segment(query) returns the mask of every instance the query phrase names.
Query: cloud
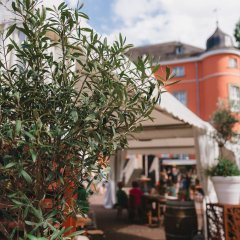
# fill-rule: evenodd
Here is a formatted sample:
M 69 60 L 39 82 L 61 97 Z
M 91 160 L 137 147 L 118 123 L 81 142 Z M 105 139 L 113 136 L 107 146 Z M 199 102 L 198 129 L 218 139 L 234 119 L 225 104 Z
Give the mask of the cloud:
M 44 6 L 47 7 L 58 6 L 64 1 L 62 0 L 44 0 L 42 1 Z
M 157 13 L 160 8 L 161 4 L 161 0 L 130 0 L 132 1 L 126 0 L 117 0 L 113 6 L 113 11 L 116 17 L 120 19 L 127 26 L 134 24 L 136 21 L 140 21 L 152 16 L 153 15 Z
M 170 41 L 180 41 L 205 48 L 205 43 L 207 39 L 214 31 L 216 27 L 216 19 L 218 19 L 220 28 L 225 32 L 233 36 L 233 31 L 236 23 L 240 17 L 239 11 L 240 7 L 240 0 L 184 0 L 183 1 L 175 0 L 115 0 L 112 5 L 112 10 L 114 14 L 114 19 L 120 22 L 119 26 L 111 32 L 108 36 L 111 40 L 115 39 L 119 32 L 126 36 L 128 41 L 136 45 L 140 45 L 148 43 L 156 43 Z M 216 17 L 216 13 L 213 11 L 216 7 L 218 10 L 218 17 Z

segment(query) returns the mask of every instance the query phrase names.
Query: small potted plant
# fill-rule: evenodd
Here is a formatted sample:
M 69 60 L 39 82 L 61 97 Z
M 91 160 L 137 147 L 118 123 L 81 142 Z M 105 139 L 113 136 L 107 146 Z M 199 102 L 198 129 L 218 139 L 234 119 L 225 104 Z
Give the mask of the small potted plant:
M 225 149 L 224 147 L 227 141 L 232 141 L 236 133 L 233 128 L 238 119 L 233 115 L 228 107 L 222 105 L 213 113 L 212 120 L 212 124 L 215 128 L 217 130 L 215 135 L 215 139 L 217 140 L 219 148 L 219 155 L 217 164 L 207 169 L 207 175 L 211 177 L 218 199 L 219 203 L 228 204 L 240 204 L 240 170 L 234 160 L 227 157 L 225 153 Z

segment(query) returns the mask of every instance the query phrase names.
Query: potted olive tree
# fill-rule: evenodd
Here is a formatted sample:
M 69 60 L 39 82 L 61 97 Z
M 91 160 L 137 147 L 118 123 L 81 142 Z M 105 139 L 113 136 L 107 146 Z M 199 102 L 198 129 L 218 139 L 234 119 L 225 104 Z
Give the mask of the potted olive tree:
M 217 140 L 219 148 L 219 156 L 217 160 L 217 164 L 207 169 L 207 174 L 211 177 L 219 202 L 225 204 L 239 204 L 240 198 L 240 170 L 236 164 L 235 159 L 231 159 L 227 156 L 226 151 L 224 147 L 227 141 L 232 141 L 235 135 L 235 132 L 233 128 L 235 124 L 239 121 L 230 111 L 229 107 L 222 105 L 215 111 L 212 117 L 212 123 L 216 130 L 215 139 Z
M 1 32 L 0 52 L 0 203 L 4 203 L 6 215 L 0 225 L 1 229 L 0 239 L 70 239 L 75 229 L 67 229 L 66 221 L 83 212 L 83 207 L 75 199 L 77 189 L 84 185 L 87 192 L 91 183 L 105 175 L 104 171 L 112 154 L 118 149 L 124 148 L 127 144 L 127 136 L 138 129 L 143 121 L 147 119 L 159 99 L 162 82 L 152 78 L 150 65 L 145 57 L 132 64 L 126 57 L 125 52 L 132 46 L 125 43 L 126 39 L 121 36 L 111 45 L 92 29 L 81 24 L 87 17 L 80 9 L 70 10 L 64 2 L 57 7 L 50 9 L 40 5 L 41 1 L 35 0 L 12 0 L 11 10 L 16 19 L 5 32 Z M 15 36 L 25 36 L 22 42 L 16 41 Z M 11 228 L 8 222 L 13 222 L 16 227 Z

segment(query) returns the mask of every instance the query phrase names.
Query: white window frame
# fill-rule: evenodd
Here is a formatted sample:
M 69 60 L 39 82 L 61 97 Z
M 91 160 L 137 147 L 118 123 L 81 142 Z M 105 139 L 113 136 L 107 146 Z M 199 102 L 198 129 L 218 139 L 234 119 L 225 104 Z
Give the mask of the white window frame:
M 230 108 L 232 112 L 240 112 L 240 86 L 236 84 L 229 84 L 229 100 Z
M 177 46 L 175 50 L 177 56 L 178 55 L 182 55 L 184 52 L 183 46 Z
M 172 92 L 172 94 L 176 99 L 177 97 L 177 100 L 181 102 L 183 105 L 187 106 L 187 92 L 184 90 L 178 90 L 180 91 L 176 91 Z
M 237 58 L 229 58 L 228 61 L 228 67 L 231 68 L 238 68 L 238 63 Z
M 173 68 L 173 72 L 175 77 L 183 77 L 185 74 L 185 68 L 181 66 L 178 66 Z

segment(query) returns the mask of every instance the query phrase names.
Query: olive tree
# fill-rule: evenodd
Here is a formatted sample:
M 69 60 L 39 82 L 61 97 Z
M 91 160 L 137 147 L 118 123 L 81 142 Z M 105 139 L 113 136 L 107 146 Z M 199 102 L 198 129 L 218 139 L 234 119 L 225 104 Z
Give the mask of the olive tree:
M 65 3 L 51 9 L 40 5 L 38 0 L 17 0 L 12 2 L 11 10 L 16 19 L 6 31 L 1 32 L 0 61 L 0 203 L 5 205 L 7 209 L 1 208 L 4 219 L 15 222 L 17 227 L 12 229 L 6 224 L 0 223 L 2 238 L 11 239 L 62 239 L 69 238 L 63 225 L 66 217 L 82 213 L 81 205 L 74 202 L 74 196 L 78 187 L 84 182 L 87 190 L 92 181 L 104 177 L 104 170 L 108 163 L 109 157 L 118 149 L 126 147 L 128 135 L 140 128 L 143 121 L 150 118 L 150 114 L 159 98 L 163 81 L 158 81 L 151 77 L 151 69 L 147 58 L 141 59 L 132 64 L 126 57 L 125 53 L 131 46 L 126 43 L 126 39 L 119 35 L 119 39 L 110 44 L 89 27 L 84 27 L 82 20 L 87 18 L 80 8 L 75 10 L 69 9 Z M 17 32 L 21 33 L 24 38 L 22 42 L 17 41 L 12 35 Z M 47 198 L 51 198 L 51 208 L 46 207 Z M 10 56 L 14 56 L 15 60 L 9 63 Z
M 216 130 L 214 137 L 218 144 L 219 150 L 219 158 L 223 158 L 224 157 L 223 150 L 224 147 L 228 140 L 229 141 L 233 141 L 234 137 L 236 137 L 236 131 L 234 128 L 235 124 L 239 122 L 238 118 L 232 113 L 231 108 L 228 103 L 224 103 L 223 101 L 219 101 L 217 109 L 213 113 L 211 119 L 211 123 Z

